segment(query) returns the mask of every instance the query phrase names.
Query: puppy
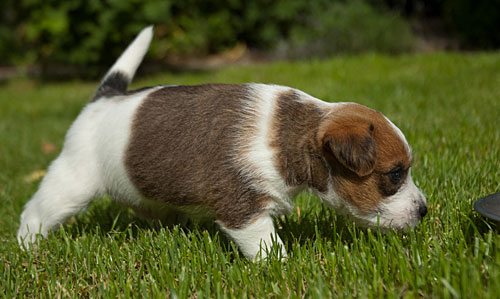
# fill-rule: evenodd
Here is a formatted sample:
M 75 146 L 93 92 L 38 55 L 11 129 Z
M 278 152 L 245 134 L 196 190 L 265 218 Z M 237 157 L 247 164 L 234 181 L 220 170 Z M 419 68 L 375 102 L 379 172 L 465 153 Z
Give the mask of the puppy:
M 356 103 L 326 103 L 296 89 L 274 85 L 252 84 L 211 84 L 195 86 L 155 86 L 127 92 L 127 87 L 149 46 L 153 33 L 151 26 L 141 32 L 108 72 L 90 103 L 85 107 L 68 131 L 61 154 L 50 166 L 38 190 L 24 208 L 17 240 L 26 246 L 35 241 L 38 234 L 43 236 L 86 207 L 95 198 L 104 194 L 146 216 L 160 218 L 172 217 L 174 211 L 190 215 L 195 212 L 214 218 L 222 230 L 237 244 L 244 255 L 251 259 L 264 258 L 273 243 L 281 248 L 282 255 L 287 256 L 284 247 L 274 228 L 271 217 L 292 212 L 294 196 L 303 190 L 311 190 L 328 206 L 353 218 L 364 225 L 400 229 L 415 226 L 427 212 L 426 199 L 414 184 L 410 172 L 412 152 L 402 132 L 382 114 Z

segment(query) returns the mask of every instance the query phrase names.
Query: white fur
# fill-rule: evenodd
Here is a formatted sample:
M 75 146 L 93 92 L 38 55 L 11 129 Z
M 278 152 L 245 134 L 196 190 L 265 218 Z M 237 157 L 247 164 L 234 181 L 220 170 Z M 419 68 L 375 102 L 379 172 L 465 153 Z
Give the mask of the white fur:
M 246 227 L 241 229 L 229 229 L 219 223 L 221 230 L 237 243 L 240 249 L 245 256 L 253 260 L 258 260 L 267 258 L 268 254 L 273 246 L 279 246 L 282 258 L 287 256 L 283 242 L 275 231 L 271 216 L 266 213 L 259 217 Z
M 420 220 L 419 209 L 422 204 L 426 204 L 426 199 L 421 192 L 415 185 L 411 176 L 411 168 L 408 172 L 407 178 L 396 194 L 393 195 L 384 200 L 380 208 L 380 225 L 384 227 L 393 227 L 399 229 L 406 229 L 407 226 L 412 227 L 416 226 Z M 376 222 L 371 224 L 377 224 Z
M 149 26 L 142 30 L 134 40 L 127 48 L 122 54 L 104 77 L 103 82 L 105 81 L 108 76 L 112 73 L 117 72 L 121 72 L 127 75 L 129 81 L 132 79 L 137 69 L 142 61 L 144 56 L 147 52 L 153 36 L 153 26 Z
M 272 128 L 272 123 L 271 123 L 277 97 L 281 93 L 291 90 L 292 88 L 275 85 L 253 84 L 249 84 L 249 97 L 255 101 L 249 101 L 242 114 L 251 131 L 250 137 L 242 135 L 236 147 L 238 150 L 235 154 L 235 165 L 244 176 L 248 178 L 263 178 L 257 183 L 253 183 L 253 188 L 266 193 L 274 200 L 268 208 L 277 214 L 290 213 L 293 208 L 293 196 L 294 190 L 288 187 L 274 164 L 273 159 L 276 153 L 270 144 L 271 137 L 270 132 Z
M 106 193 L 111 194 L 122 203 L 132 206 L 140 206 L 142 198 L 129 180 L 122 162 L 132 123 L 133 115 L 138 106 L 147 95 L 156 89 L 152 88 L 128 97 L 120 96 L 116 98 L 103 99 L 89 104 L 84 108 L 67 133 L 63 149 L 60 155 L 49 167 L 47 174 L 42 181 L 38 190 L 27 204 L 21 216 L 21 223 L 18 233 L 18 241 L 24 240 L 25 244 L 34 241 L 37 233 L 46 236 L 49 230 L 55 228 L 69 217 L 84 209 L 96 196 Z
M 142 200 L 140 194 L 130 180 L 127 174 L 124 163 L 125 151 L 130 137 L 133 118 L 137 109 L 146 97 L 160 87 L 156 87 L 128 96 L 120 96 L 110 99 L 105 99 L 97 101 L 94 109 L 99 111 L 99 126 L 96 130 L 94 140 L 88 140 L 96 145 L 96 158 L 101 168 L 102 176 L 102 180 L 105 187 L 105 192 L 111 194 L 118 202 L 132 207 L 140 205 Z

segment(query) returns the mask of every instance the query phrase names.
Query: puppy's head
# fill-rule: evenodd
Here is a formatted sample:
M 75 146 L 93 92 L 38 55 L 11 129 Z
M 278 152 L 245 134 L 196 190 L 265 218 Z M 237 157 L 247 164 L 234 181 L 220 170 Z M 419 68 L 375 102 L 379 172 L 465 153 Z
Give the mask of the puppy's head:
M 371 226 L 377 225 L 399 229 L 415 226 L 427 212 L 426 199 L 421 192 L 415 185 L 411 177 L 412 152 L 404 136 L 399 129 L 382 114 L 359 104 L 349 103 L 338 107 L 323 120 L 317 138 L 318 145 L 329 166 L 337 199 L 344 203 L 344 210 L 360 223 Z M 327 203 L 332 203 L 331 199 L 324 198 Z

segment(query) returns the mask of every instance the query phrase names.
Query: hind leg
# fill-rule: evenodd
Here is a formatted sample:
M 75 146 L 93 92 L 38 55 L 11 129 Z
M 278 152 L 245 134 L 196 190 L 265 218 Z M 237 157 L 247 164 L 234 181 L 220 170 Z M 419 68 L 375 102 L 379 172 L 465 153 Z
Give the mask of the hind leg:
M 76 214 L 87 206 L 99 192 L 99 179 L 95 168 L 87 161 L 82 161 L 63 154 L 50 165 L 48 172 L 42 181 L 37 192 L 33 196 L 25 206 L 21 218 L 21 224 L 19 228 L 17 236 L 19 244 L 29 245 L 31 243 L 35 242 L 38 234 L 46 238 L 49 230 L 53 229 L 70 217 Z

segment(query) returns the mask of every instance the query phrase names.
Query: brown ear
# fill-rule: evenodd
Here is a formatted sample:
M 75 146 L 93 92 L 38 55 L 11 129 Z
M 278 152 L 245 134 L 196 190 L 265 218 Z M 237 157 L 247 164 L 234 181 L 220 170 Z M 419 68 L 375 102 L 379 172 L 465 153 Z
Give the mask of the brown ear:
M 373 136 L 373 125 L 364 119 L 348 118 L 341 118 L 333 121 L 324 134 L 322 140 L 322 144 L 325 151 L 331 154 L 344 166 L 361 177 L 372 173 L 375 167 L 376 159 L 376 145 Z

